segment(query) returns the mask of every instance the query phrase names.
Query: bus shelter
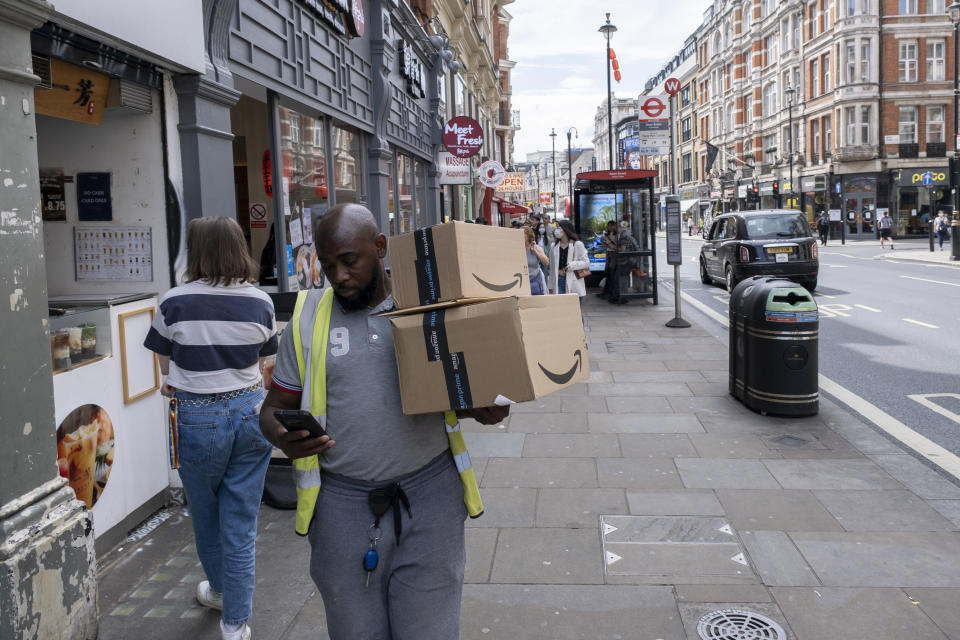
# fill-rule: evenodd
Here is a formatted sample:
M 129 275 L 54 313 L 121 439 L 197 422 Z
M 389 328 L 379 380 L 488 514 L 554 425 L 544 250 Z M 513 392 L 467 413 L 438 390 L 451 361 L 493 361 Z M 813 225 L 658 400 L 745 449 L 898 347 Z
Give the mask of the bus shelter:
M 578 173 L 574 195 L 574 221 L 576 229 L 588 251 L 591 273 L 589 285 L 597 286 L 603 278 L 610 279 L 616 295 L 624 299 L 651 297 L 653 304 L 658 304 L 658 298 L 655 232 L 655 207 L 653 183 L 658 173 L 653 170 L 608 170 Z M 613 236 L 617 245 L 617 251 L 609 251 L 603 240 L 610 220 L 617 224 Z

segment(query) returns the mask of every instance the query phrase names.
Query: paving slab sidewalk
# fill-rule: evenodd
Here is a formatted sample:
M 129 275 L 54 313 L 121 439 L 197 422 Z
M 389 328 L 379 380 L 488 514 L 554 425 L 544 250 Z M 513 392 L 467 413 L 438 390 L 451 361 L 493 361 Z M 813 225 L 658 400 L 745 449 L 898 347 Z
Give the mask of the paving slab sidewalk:
M 868 638 L 872 640 L 960 638 L 960 485 L 920 462 L 839 405 L 822 398 L 820 414 L 805 419 L 756 415 L 727 394 L 724 378 L 726 347 L 697 325 L 681 331 L 664 327 L 673 309 L 640 303 L 614 307 L 590 296 L 585 311 L 592 374 L 589 382 L 514 408 L 507 420 L 496 426 L 465 425 L 486 508 L 485 516 L 467 523 L 468 558 L 461 627 L 463 639 L 696 639 L 699 618 L 720 609 L 746 609 L 776 620 L 789 639 Z M 199 607 L 192 593 L 202 574 L 194 549 L 188 508 L 172 506 L 167 519 L 145 538 L 122 545 L 100 559 L 100 639 L 218 638 L 217 614 Z M 326 639 L 323 606 L 307 573 L 308 544 L 293 533 L 292 514 L 263 506 L 260 516 L 253 628 L 257 640 Z

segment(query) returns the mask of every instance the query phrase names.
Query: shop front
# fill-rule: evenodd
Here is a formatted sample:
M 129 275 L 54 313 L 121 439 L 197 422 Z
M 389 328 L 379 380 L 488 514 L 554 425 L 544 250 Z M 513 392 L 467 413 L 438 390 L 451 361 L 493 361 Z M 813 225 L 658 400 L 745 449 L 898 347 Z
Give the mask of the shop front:
M 774 187 L 775 181 L 772 180 L 768 181 L 763 181 L 759 183 L 760 209 L 773 209 L 778 207 L 778 200 L 779 196 L 775 193 Z
M 230 30 L 229 64 L 236 88 L 241 94 L 230 111 L 237 218 L 247 233 L 252 254 L 261 259 L 261 286 L 278 293 L 325 286 L 316 253 L 311 223 L 337 204 L 360 203 L 372 210 L 383 233 L 392 236 L 440 221 L 441 195 L 446 195 L 444 210 L 452 209 L 453 190 L 441 191 L 436 156 L 438 88 L 431 62 L 440 58 L 432 52 L 415 17 L 405 3 L 355 0 L 321 8 L 313 2 L 293 2 L 283 30 L 276 29 L 272 4 L 265 0 L 241 0 Z M 343 64 L 343 73 L 329 71 Z M 272 69 L 288 70 L 277 76 Z
M 893 174 L 892 195 L 893 206 L 891 207 L 895 222 L 895 233 L 899 236 L 928 236 L 930 220 L 935 217 L 940 209 L 950 213 L 953 207 L 951 190 L 949 166 L 945 165 L 914 168 L 903 168 Z

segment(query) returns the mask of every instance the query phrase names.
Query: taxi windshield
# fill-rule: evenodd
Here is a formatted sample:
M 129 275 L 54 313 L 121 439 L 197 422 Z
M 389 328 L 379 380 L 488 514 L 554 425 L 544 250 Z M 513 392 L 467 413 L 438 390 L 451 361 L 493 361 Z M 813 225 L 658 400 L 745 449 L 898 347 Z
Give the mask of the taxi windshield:
M 769 239 L 786 238 L 807 237 L 811 235 L 810 229 L 804 217 L 800 214 L 793 215 L 789 214 L 772 214 L 770 215 L 754 215 L 745 217 L 746 229 L 746 238 L 751 239 Z

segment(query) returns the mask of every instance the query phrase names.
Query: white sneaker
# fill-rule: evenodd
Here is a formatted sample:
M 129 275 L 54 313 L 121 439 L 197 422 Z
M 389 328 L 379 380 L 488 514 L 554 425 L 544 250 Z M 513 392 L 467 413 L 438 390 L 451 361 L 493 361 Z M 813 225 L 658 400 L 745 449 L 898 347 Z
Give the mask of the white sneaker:
M 199 603 L 204 606 L 213 609 L 222 610 L 223 605 L 222 594 L 214 591 L 210 585 L 209 581 L 205 580 L 197 584 L 196 594 L 196 598 Z
M 237 631 L 229 632 L 225 630 L 222 620 L 221 620 L 220 624 L 222 640 L 251 640 L 252 636 L 252 631 L 248 624 L 244 624 Z

